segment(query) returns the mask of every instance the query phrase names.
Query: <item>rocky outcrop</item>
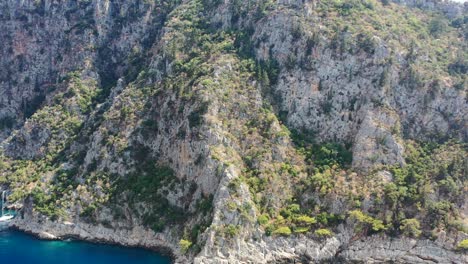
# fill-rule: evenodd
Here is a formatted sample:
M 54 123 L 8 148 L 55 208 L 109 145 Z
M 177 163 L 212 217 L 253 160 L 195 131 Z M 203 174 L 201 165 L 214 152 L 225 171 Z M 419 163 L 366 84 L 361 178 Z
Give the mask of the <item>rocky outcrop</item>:
M 30 218 L 22 219 L 16 218 L 10 227 L 35 235 L 41 239 L 50 240 L 76 239 L 99 243 L 104 243 L 115 244 L 130 247 L 140 247 L 156 251 L 160 253 L 169 255 L 174 259 L 175 263 L 185 263 L 187 259 L 179 255 L 174 255 L 177 250 L 177 246 L 168 241 L 165 234 L 160 233 L 156 235 L 153 231 L 146 228 L 137 226 L 130 229 L 126 227 L 119 229 L 115 229 L 107 228 L 101 225 L 83 223 L 61 222 L 51 221 L 44 219 Z
M 318 241 L 305 238 L 289 239 L 266 239 L 259 242 L 247 241 L 249 242 L 239 242 L 238 251 L 231 251 L 231 256 L 213 258 L 208 254 L 200 256 L 195 259 L 195 263 L 203 264 L 212 263 L 238 263 L 239 259 L 242 263 L 290 263 L 294 261 L 297 263 L 458 263 L 465 263 L 468 259 L 468 255 L 457 254 L 429 240 L 399 239 L 394 239 L 383 237 L 371 237 L 361 241 L 347 242 L 343 242 L 336 238 L 332 238 L 325 241 Z
M 435 242 L 427 240 L 418 240 L 406 238 L 398 239 L 378 236 L 351 241 L 345 230 L 341 235 L 327 239 L 314 239 L 304 236 L 296 238 L 286 238 L 260 237 L 254 240 L 237 239 L 235 248 L 225 248 L 221 247 L 223 252 L 213 252 L 207 247 L 195 258 L 194 263 L 199 264 L 222 263 L 290 263 L 294 261 L 298 263 L 453 263 L 459 264 L 468 262 L 468 254 L 458 254 L 444 248 L 444 241 L 440 239 Z M 25 232 L 33 234 L 42 239 L 51 240 L 72 238 L 94 242 L 116 244 L 131 247 L 142 247 L 170 255 L 176 263 L 187 263 L 187 259 L 181 255 L 173 255 L 178 251 L 176 242 L 168 240 L 169 234 L 157 233 L 140 226 L 136 226 L 130 229 L 125 226 L 118 228 L 109 228 L 99 225 L 85 223 L 59 222 L 52 222 L 46 219 L 28 217 L 24 219 L 16 218 L 12 224 L 13 227 Z
M 461 255 L 445 249 L 441 245 L 428 240 L 400 239 L 394 239 L 373 237 L 362 241 L 357 241 L 351 244 L 337 255 L 346 262 L 379 263 L 466 263 L 468 260 L 468 256 L 461 254 Z

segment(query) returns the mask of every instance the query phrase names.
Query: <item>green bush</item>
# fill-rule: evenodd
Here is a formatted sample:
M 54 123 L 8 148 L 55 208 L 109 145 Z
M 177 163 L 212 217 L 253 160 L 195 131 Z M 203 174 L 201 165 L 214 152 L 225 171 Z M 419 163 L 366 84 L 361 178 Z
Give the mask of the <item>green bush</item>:
M 231 225 L 226 226 L 225 230 L 225 234 L 229 236 L 230 237 L 235 237 L 239 232 L 239 226 L 234 225 L 230 224 Z
M 465 251 L 468 250 L 468 239 L 466 239 L 462 240 L 457 246 L 457 249 Z
M 420 222 L 416 219 L 412 218 L 414 219 L 406 219 L 401 222 L 400 230 L 402 231 L 404 235 L 412 237 L 419 237 L 422 232 L 421 233 L 420 226 Z
M 294 221 L 300 225 L 311 225 L 317 223 L 317 220 L 313 217 L 312 217 L 305 215 L 299 215 Z
M 192 242 L 188 240 L 182 239 L 179 241 L 179 245 L 181 249 L 182 254 L 184 254 L 189 250 L 192 245 Z
M 313 159 L 315 166 L 322 167 L 326 166 L 330 167 L 334 165 L 346 166 L 352 163 L 352 152 L 347 149 L 344 145 L 336 143 L 327 143 L 320 145 L 313 145 L 310 152 L 306 153 L 307 158 Z
M 448 24 L 446 20 L 441 18 L 435 18 L 431 20 L 429 24 L 429 31 L 431 35 L 435 37 L 439 37 L 440 35 L 448 30 Z
M 267 215 L 263 214 L 264 215 L 260 215 L 257 220 L 259 224 L 263 226 L 264 225 L 268 223 L 269 219 L 269 217 Z
M 465 224 L 463 220 L 454 220 L 449 222 L 449 227 L 452 229 L 466 233 L 468 233 L 468 225 Z
M 294 233 L 305 233 L 309 232 L 310 228 L 308 227 L 297 227 L 295 228 L 294 229 Z
M 345 216 L 344 215 L 330 214 L 326 212 L 319 213 L 316 217 L 319 223 L 325 226 L 332 225 L 336 225 L 342 222 L 345 218 Z
M 197 209 L 201 212 L 205 213 L 205 214 L 212 211 L 213 207 L 213 200 L 214 196 L 211 194 L 207 197 L 202 197 L 197 203 Z
M 294 215 L 299 213 L 300 211 L 300 206 L 297 204 L 292 204 L 285 208 L 281 209 L 280 212 L 281 216 L 283 216 L 285 218 L 289 218 Z
M 280 227 L 273 231 L 272 234 L 277 235 L 283 236 L 287 236 L 291 235 L 292 232 L 290 228 L 286 226 L 281 226 L 283 227 Z
M 359 229 L 370 227 L 372 230 L 376 232 L 386 230 L 386 228 L 382 221 L 365 214 L 359 210 L 354 210 L 350 212 L 349 217 L 353 220 L 357 221 L 359 223 L 358 228 Z
M 333 235 L 333 234 L 330 230 L 326 229 L 322 229 L 324 228 L 315 230 L 314 234 L 318 236 L 319 237 L 329 237 Z

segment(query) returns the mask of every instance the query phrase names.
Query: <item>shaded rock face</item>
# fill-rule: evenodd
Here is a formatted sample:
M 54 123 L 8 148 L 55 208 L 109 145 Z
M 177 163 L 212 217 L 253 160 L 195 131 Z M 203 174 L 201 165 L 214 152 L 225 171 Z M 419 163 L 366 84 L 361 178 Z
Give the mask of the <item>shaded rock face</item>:
M 86 71 L 86 75 L 96 78 L 106 90 L 117 83 L 118 76 L 122 76 L 129 66 L 126 59 L 133 51 L 134 55 L 150 46 L 162 25 L 166 11 L 155 5 L 146 5 L 141 1 L 133 2 L 115 1 L 2 1 L 1 6 L 1 39 L 3 44 L 0 51 L 2 57 L 0 79 L 0 120 L 13 120 L 5 124 L 8 132 L 12 127 L 21 125 L 24 119 L 29 117 L 44 104 L 50 95 L 57 89 L 62 78 L 68 73 L 74 71 Z M 7 135 L 3 131 L 2 138 Z M 141 16 L 144 19 L 134 19 Z
M 384 235 L 361 236 L 350 222 L 340 223 L 330 236 L 320 238 L 311 232 L 289 236 L 267 235 L 258 218 L 268 212 L 259 205 L 268 205 L 268 211 L 280 211 L 293 201 L 302 205 L 312 201 L 334 214 L 347 214 L 351 208 L 343 197 L 333 194 L 324 197 L 317 191 L 303 190 L 304 180 L 313 168 L 308 167 L 306 158 L 293 142 L 290 130 L 313 136 L 316 143 L 337 142 L 345 144 L 353 153 L 350 175 L 342 176 L 345 187 L 353 185 L 355 179 L 366 181 L 365 175 L 384 183 L 394 183 L 396 176 L 385 170 L 373 171 L 385 165 L 405 166 L 405 140 L 444 140 L 450 137 L 463 142 L 468 139 L 466 88 L 458 86 L 459 77 L 443 75 L 439 81 L 429 74 L 419 78 L 410 66 L 422 71 L 428 67 L 425 63 L 438 59 L 424 49 L 375 31 L 363 36 L 360 27 L 354 31 L 341 28 L 330 34 L 342 21 L 333 21 L 334 13 L 328 17 L 322 5 L 328 1 L 281 0 L 274 3 L 267 1 L 59 1 L 7 0 L 0 4 L 0 87 L 0 137 L 2 149 L 0 164 L 0 184 L 8 185 L 18 200 L 25 199 L 24 214 L 13 223 L 15 227 L 48 239 L 71 236 L 126 245 L 170 250 L 179 263 L 350 263 L 467 263 L 467 255 L 453 249 L 467 235 L 462 232 L 455 237 L 440 236 L 438 240 L 391 238 Z M 432 10 L 442 8 L 450 18 L 460 15 L 461 5 L 443 5 L 424 0 L 421 7 Z M 366 193 L 361 208 L 372 211 L 377 199 Z M 186 252 L 179 243 L 183 239 L 195 244 Z M 421 1 L 394 1 L 414 7 Z M 441 200 L 444 194 L 431 194 Z
M 11 117 L 18 120 L 30 116 L 40 107 L 48 93 L 53 87 L 60 75 L 59 69 L 63 73 L 82 66 L 84 57 L 89 56 L 86 52 L 66 51 L 72 47 L 83 47 L 91 41 L 88 36 L 82 38 L 72 34 L 66 39 L 64 28 L 71 28 L 63 14 L 64 10 L 61 5 L 49 6 L 36 5 L 34 1 L 3 1 L 2 6 L 2 40 L 3 44 L 1 50 L 2 59 L 1 104 L 1 118 Z M 55 14 L 62 11 L 61 15 Z M 78 7 L 75 8 L 78 13 Z

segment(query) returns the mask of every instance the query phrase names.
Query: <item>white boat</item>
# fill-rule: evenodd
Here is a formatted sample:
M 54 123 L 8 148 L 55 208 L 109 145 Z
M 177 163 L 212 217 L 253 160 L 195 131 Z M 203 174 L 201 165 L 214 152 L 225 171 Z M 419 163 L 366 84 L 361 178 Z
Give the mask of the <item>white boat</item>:
M 14 215 L 10 214 L 4 214 L 5 200 L 5 191 L 3 191 L 2 194 L 1 204 L 1 208 L 0 223 L 8 222 L 9 221 L 14 218 Z
M 12 215 L 3 215 L 5 216 L 0 216 L 0 222 L 6 222 L 14 218 L 14 216 Z

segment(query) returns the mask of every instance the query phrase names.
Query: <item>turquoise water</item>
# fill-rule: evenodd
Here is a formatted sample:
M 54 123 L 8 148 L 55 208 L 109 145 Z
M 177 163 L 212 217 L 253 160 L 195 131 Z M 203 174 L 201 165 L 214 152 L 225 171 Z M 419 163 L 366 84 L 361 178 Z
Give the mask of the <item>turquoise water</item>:
M 117 264 L 121 263 L 140 264 L 166 264 L 170 263 L 170 259 L 148 250 L 90 243 L 75 241 L 70 242 L 58 241 L 45 241 L 36 239 L 29 235 L 20 232 L 7 230 L 9 231 L 0 231 L 0 263 L 29 264 L 99 264 Z

